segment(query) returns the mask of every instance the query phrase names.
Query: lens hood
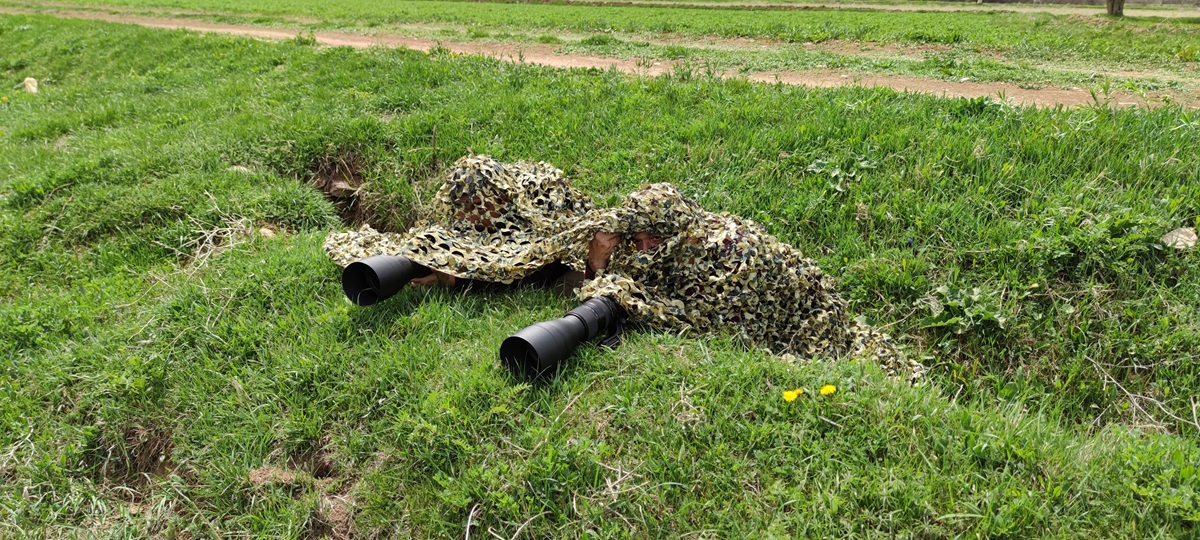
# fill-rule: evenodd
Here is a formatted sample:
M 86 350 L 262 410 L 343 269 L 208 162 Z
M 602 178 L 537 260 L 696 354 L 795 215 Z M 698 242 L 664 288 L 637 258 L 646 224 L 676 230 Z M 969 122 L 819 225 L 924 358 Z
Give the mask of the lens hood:
M 607 298 L 593 298 L 568 312 L 564 317 L 531 325 L 504 340 L 500 348 L 500 354 L 503 365 L 516 377 L 530 380 L 553 375 L 564 361 L 584 342 L 607 335 L 615 345 L 621 321 L 626 313 L 616 302 Z
M 354 262 L 346 266 L 342 274 L 343 291 L 350 300 L 360 306 L 369 306 L 393 296 L 414 278 L 428 275 L 430 271 L 427 267 L 417 264 L 402 256 L 390 256 L 383 255 L 371 257 Z

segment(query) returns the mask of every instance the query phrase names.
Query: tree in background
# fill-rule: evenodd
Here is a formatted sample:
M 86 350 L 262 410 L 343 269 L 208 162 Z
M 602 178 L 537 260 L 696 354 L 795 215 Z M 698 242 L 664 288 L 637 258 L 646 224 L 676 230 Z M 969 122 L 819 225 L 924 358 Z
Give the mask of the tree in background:
M 1123 11 L 1125 0 L 1106 0 L 1106 6 L 1107 14 L 1113 16 L 1123 16 Z

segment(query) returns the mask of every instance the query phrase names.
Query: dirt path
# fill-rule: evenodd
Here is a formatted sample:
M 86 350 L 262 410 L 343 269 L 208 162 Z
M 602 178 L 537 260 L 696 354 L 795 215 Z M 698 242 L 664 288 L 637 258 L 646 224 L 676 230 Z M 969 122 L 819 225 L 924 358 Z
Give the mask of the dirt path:
M 725 73 L 725 77 L 743 77 L 752 81 L 828 88 L 855 85 L 870 87 L 885 87 L 900 91 L 925 93 L 950 97 L 996 97 L 1002 94 L 1010 103 L 1031 106 L 1074 106 L 1094 103 L 1095 99 L 1088 90 L 1078 88 L 1064 89 L 1058 88 L 1024 89 L 1014 84 L 975 82 L 954 82 L 893 75 L 869 75 L 847 71 L 818 70 L 814 71 L 785 71 L 745 74 Z M 476 54 L 514 62 L 522 62 L 557 68 L 590 68 L 611 69 L 642 76 L 655 76 L 668 73 L 676 67 L 671 61 L 655 62 L 649 65 L 633 60 L 571 54 L 558 54 L 553 45 L 480 42 L 455 43 L 397 35 L 369 35 L 345 32 L 316 32 L 312 36 L 323 45 L 362 48 L 377 46 L 398 47 L 426 51 L 438 46 L 460 54 Z M 138 25 L 149 28 L 182 29 L 268 39 L 291 39 L 297 35 L 296 31 L 241 25 L 214 23 L 189 19 L 106 13 L 94 11 L 59 11 L 47 13 L 17 8 L 0 7 L 0 13 L 15 14 L 43 14 L 66 18 L 86 19 Z M 1153 93 L 1143 97 L 1123 93 L 1114 93 L 1109 96 L 1110 103 L 1117 106 L 1153 106 L 1161 104 L 1165 94 L 1173 101 L 1194 108 L 1200 108 L 1200 96 L 1175 93 Z
M 1104 5 L 1040 4 L 1005 4 L 944 1 L 940 3 L 910 4 L 878 4 L 857 2 L 819 1 L 774 2 L 770 0 L 734 0 L 729 2 L 692 0 L 494 0 L 497 4 L 509 2 L 608 7 L 694 7 L 714 9 L 799 11 L 804 10 L 832 10 L 974 12 L 1002 11 L 1024 13 L 1046 13 L 1058 15 L 1095 16 L 1104 14 Z M 1128 17 L 1200 18 L 1200 5 L 1127 5 L 1124 11 Z M 42 7 L 68 9 L 100 8 L 114 12 L 161 12 L 182 15 L 209 15 L 208 11 L 188 10 L 171 7 L 89 6 L 51 0 L 37 0 L 35 4 Z M 320 22 L 320 19 L 297 17 L 283 17 L 298 22 Z M 238 13 L 243 16 L 260 15 L 253 13 Z
M 529 3 L 607 7 L 692 7 L 716 9 L 749 9 L 791 11 L 812 10 L 925 11 L 952 12 L 972 12 L 1005 11 L 1025 13 L 1047 13 L 1059 15 L 1100 15 L 1105 13 L 1105 5 L 1044 4 L 1040 5 L 955 2 L 951 1 L 935 4 L 878 4 L 855 2 L 812 2 L 732 1 L 728 2 L 683 0 L 677 1 L 645 0 L 521 0 L 520 3 Z M 1191 18 L 1200 18 L 1200 6 L 1182 5 L 1125 5 L 1125 16 L 1136 17 Z M 500 2 L 513 0 L 496 0 Z
M 1105 11 L 1104 5 L 1045 5 L 950 2 L 939 4 L 896 4 L 842 3 L 838 2 L 820 3 L 796 2 L 792 3 L 743 1 L 727 2 L 634 0 L 523 0 L 527 3 L 539 3 L 594 6 L 689 7 L 728 9 L 797 10 L 851 10 L 906 11 L 971 12 L 1004 11 L 1027 13 L 1047 13 L 1059 15 L 1102 15 Z M 1137 17 L 1200 18 L 1200 6 L 1181 5 L 1177 6 L 1133 6 L 1126 4 L 1124 12 L 1126 16 Z

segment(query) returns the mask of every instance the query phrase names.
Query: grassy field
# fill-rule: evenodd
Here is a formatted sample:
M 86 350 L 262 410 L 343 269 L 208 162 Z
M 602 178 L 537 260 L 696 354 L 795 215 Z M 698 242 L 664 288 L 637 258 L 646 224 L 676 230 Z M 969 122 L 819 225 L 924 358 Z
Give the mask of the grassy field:
M 788 537 L 1189 538 L 1200 526 L 1196 392 L 1200 389 L 1200 270 L 1196 251 L 1178 252 L 1157 243 L 1163 232 L 1200 223 L 1200 114 L 1170 107 L 1148 110 L 1015 108 L 985 99 L 949 100 L 868 89 L 815 90 L 714 79 L 686 70 L 651 80 L 598 71 L 559 71 L 442 53 L 315 48 L 307 38 L 277 43 L 30 16 L 0 16 L 0 523 L 0 537 L 284 536 L 443 537 Z M 537 289 L 481 296 L 415 289 L 370 310 L 349 305 L 320 246 L 326 233 L 362 221 L 401 230 L 455 158 L 470 151 L 553 163 L 607 205 L 642 182 L 673 181 L 706 206 L 755 219 L 817 260 L 865 318 L 885 327 L 932 369 L 917 387 L 884 377 L 877 366 L 824 360 L 791 364 L 718 336 L 694 339 L 653 332 L 636 333 L 616 351 L 584 349 L 562 376 L 544 387 L 516 383 L 500 368 L 495 351 L 506 334 L 569 309 L 571 302 Z M 357 211 L 350 213 L 312 187 L 333 173 L 363 180 Z M 41 80 L 40 94 L 15 91 L 26 76 Z M 781 394 L 796 387 L 807 393 L 791 404 Z M 838 385 L 833 396 L 814 395 L 825 384 Z
M 459 2 L 422 2 L 384 3 L 353 0 L 314 2 L 303 0 L 260 0 L 252 3 L 224 0 L 81 0 L 70 5 L 121 8 L 159 15 L 169 9 L 188 17 L 226 22 L 289 27 L 300 31 L 339 30 L 390 33 L 457 41 L 491 41 L 557 45 L 561 51 L 653 61 L 684 61 L 707 69 L 758 72 L 777 70 L 839 69 L 868 73 L 889 73 L 941 79 L 1014 82 L 1027 86 L 1118 87 L 1134 93 L 1199 86 L 1200 30 L 1196 19 L 1129 18 L 1123 19 L 1012 12 L 882 12 L 863 10 L 819 10 L 785 11 L 672 7 L 627 7 Z M 47 8 L 53 11 L 71 8 L 56 3 Z
M 877 12 L 861 10 L 823 10 L 777 11 L 661 7 L 643 8 L 431 1 L 418 1 L 390 4 L 357 0 L 337 0 L 317 3 L 300 0 L 260 0 L 250 3 L 227 0 L 84 0 L 70 3 L 80 5 L 184 8 L 285 17 L 316 17 L 331 24 L 363 26 L 403 23 L 451 23 L 484 28 L 507 28 L 524 32 L 533 29 L 639 33 L 656 36 L 665 34 L 776 39 L 788 42 L 818 42 L 832 39 L 886 43 L 965 43 L 980 49 L 996 49 L 1028 58 L 1075 58 L 1100 61 L 1116 59 L 1124 65 L 1139 61 L 1158 63 L 1181 59 L 1191 61 L 1200 59 L 1195 39 L 1200 35 L 1197 21 L 1154 19 L 1112 20 L 997 11 L 972 13 L 915 12 Z

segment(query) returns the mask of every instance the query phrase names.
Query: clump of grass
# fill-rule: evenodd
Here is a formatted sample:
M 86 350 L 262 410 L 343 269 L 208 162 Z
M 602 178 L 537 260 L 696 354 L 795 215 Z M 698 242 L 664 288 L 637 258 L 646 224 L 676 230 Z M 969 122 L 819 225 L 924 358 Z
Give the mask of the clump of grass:
M 597 34 L 581 39 L 578 43 L 588 46 L 607 46 L 618 45 L 623 43 L 620 39 L 608 34 Z
M 691 54 L 691 50 L 686 47 L 674 45 L 675 46 L 668 46 L 664 51 L 663 56 L 670 59 L 681 59 L 689 57 Z
M 291 40 L 294 44 L 302 46 L 314 46 L 318 43 L 316 39 L 312 32 L 309 32 L 307 35 L 302 33 L 297 35 L 296 37 Z

